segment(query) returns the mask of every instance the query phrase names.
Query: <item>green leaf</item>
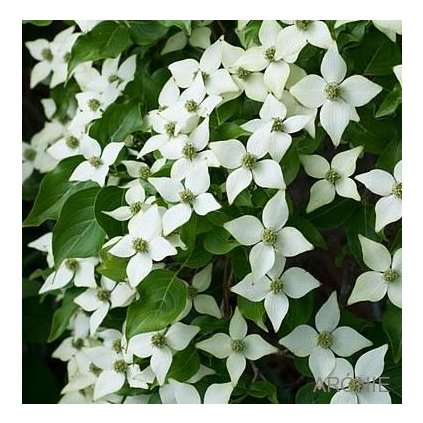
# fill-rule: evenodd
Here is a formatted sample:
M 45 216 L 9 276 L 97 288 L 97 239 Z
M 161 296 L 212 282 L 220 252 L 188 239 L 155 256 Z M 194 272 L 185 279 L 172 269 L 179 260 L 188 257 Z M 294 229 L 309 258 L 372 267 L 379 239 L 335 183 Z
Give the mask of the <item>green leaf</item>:
M 402 143 L 394 139 L 386 148 L 383 152 L 379 157 L 376 163 L 376 166 L 389 172 L 392 173 L 396 164 L 402 159 Z
M 341 225 L 352 215 L 360 203 L 351 199 L 341 198 L 338 197 L 331 203 L 316 210 L 309 214 L 309 219 L 311 223 L 315 226 L 320 229 L 331 229 Z
M 107 186 L 100 189 L 97 195 L 94 206 L 95 212 L 95 217 L 98 223 L 105 231 L 109 238 L 121 235 L 124 235 L 127 227 L 127 223 L 119 221 L 102 212 L 114 210 L 123 205 L 126 205 L 125 196 L 125 190 L 115 186 Z
M 378 118 L 394 114 L 399 106 L 402 102 L 402 89 L 400 84 L 398 84 L 394 87 L 393 91 L 388 94 L 379 108 L 376 114 L 376 118 Z
M 169 370 L 167 377 L 168 379 L 172 378 L 177 380 L 181 382 L 184 382 L 193 376 L 197 372 L 199 368 L 201 363 L 199 355 L 196 349 L 193 345 L 189 345 L 187 348 L 182 351 L 177 352 L 173 357 L 172 364 Z
M 242 128 L 238 125 L 232 122 L 225 122 L 218 127 L 214 135 L 215 139 L 223 140 L 230 139 L 236 139 L 243 136 L 249 136 L 250 132 L 247 131 Z
M 170 271 L 160 269 L 152 272 L 143 280 L 139 286 L 139 290 L 140 298 L 129 306 L 127 314 L 126 336 L 129 338 L 137 334 L 162 329 L 174 321 L 183 311 L 186 303 L 187 293 L 187 288 L 183 281 Z
M 224 255 L 226 254 L 238 246 L 239 246 L 238 242 L 232 239 L 230 234 L 224 229 L 220 227 L 214 227 L 212 231 L 208 232 L 204 240 L 204 248 L 212 254 L 217 255 Z
M 326 248 L 326 244 L 324 238 L 316 227 L 308 220 L 299 215 L 290 215 L 289 221 L 289 225 L 294 227 L 298 229 L 306 238 L 312 244 L 317 247 Z
M 272 403 L 277 404 L 278 402 L 277 395 L 276 386 L 271 383 L 267 381 L 257 381 L 249 388 L 248 393 L 250 395 L 257 398 L 266 398 Z
M 297 299 L 289 299 L 289 307 L 288 312 L 284 319 L 278 332 L 278 335 L 284 336 L 293 331 L 298 325 L 303 324 L 307 324 L 310 320 L 313 313 L 314 293 L 312 291 L 307 294 L 301 298 Z
M 42 27 L 50 25 L 53 21 L 51 20 L 23 20 L 23 23 L 28 23 L 33 24 L 33 25 Z
M 191 33 L 191 20 L 159 20 L 160 24 L 168 28 L 174 26 L 175 26 L 181 29 L 185 34 L 190 35 Z
M 108 246 L 108 247 L 101 249 L 99 254 L 100 258 L 100 264 L 96 270 L 102 275 L 111 279 L 115 281 L 122 281 L 126 279 L 126 268 L 128 263 L 128 259 L 117 257 L 113 255 L 108 252 L 113 246 Z
M 59 338 L 62 334 L 67 328 L 71 317 L 77 309 L 78 307 L 73 301 L 76 296 L 80 293 L 78 290 L 68 290 L 65 295 L 62 303 L 60 307 L 56 309 L 53 315 L 50 331 L 48 339 L 48 342 L 52 342 Z
M 126 137 L 132 133 L 142 129 L 142 118 L 140 108 L 140 104 L 136 101 L 130 100 L 123 103 L 115 103 L 109 106 L 103 114 L 101 118 L 95 121 L 90 128 L 90 136 L 96 139 L 101 144 L 102 148 L 110 142 L 119 142 L 124 141 Z
M 69 119 L 69 110 L 77 107 L 77 103 L 75 95 L 80 92 L 80 88 L 76 81 L 72 79 L 66 84 L 61 84 L 57 86 L 50 90 L 50 96 L 54 101 L 56 106 L 56 110 L 53 116 L 57 119 L 62 120 L 60 121 Z
M 74 70 L 77 65 L 89 61 L 94 61 L 109 58 L 115 58 L 130 45 L 131 42 L 128 28 L 124 24 L 113 21 L 103 21 L 94 27 L 91 31 L 78 37 L 72 49 L 68 69 L 69 74 Z
M 281 164 L 283 175 L 284 180 L 287 186 L 293 182 L 297 176 L 300 169 L 300 162 L 298 153 L 296 148 L 290 148 L 281 160 Z
M 65 258 L 81 258 L 93 256 L 97 256 L 99 250 L 104 241 L 105 235 L 104 231 L 96 221 L 94 207 L 95 199 L 100 187 L 93 187 L 76 193 L 69 197 L 63 206 L 58 220 L 53 230 L 53 251 L 56 268 Z
M 258 326 L 262 329 L 267 332 L 268 331 L 264 323 L 265 310 L 263 302 L 253 302 L 241 296 L 237 296 L 237 303 L 242 315 L 247 319 L 251 320 Z
M 96 185 L 93 181 L 79 182 L 70 182 L 69 179 L 77 165 L 84 160 L 82 156 L 74 156 L 66 159 L 62 161 L 50 172 L 45 176 L 41 183 L 40 188 L 33 207 L 31 211 L 23 223 L 23 227 L 32 226 L 38 226 L 48 219 L 57 220 L 60 212 L 64 203 L 72 194 L 90 187 Z
M 324 389 L 320 390 L 317 389 L 315 382 L 310 382 L 305 385 L 301 386 L 301 388 L 297 391 L 295 399 L 295 404 L 329 404 L 334 392 L 330 392 L 328 388 L 324 384 Z
M 401 360 L 402 352 L 402 310 L 389 303 L 386 310 L 383 315 L 382 322 L 382 327 L 388 338 L 391 346 L 391 351 L 394 362 L 397 363 Z
M 143 46 L 148 46 L 153 44 L 160 40 L 168 31 L 168 27 L 162 25 L 161 21 L 147 20 L 138 20 L 136 21 L 130 20 L 125 22 L 129 23 L 131 37 L 134 43 Z

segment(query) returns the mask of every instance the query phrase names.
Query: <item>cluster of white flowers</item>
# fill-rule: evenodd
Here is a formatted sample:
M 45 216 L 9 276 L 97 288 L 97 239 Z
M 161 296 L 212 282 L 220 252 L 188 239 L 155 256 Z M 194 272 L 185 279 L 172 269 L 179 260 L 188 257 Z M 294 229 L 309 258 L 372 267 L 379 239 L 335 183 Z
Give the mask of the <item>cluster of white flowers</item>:
M 289 308 L 289 298 L 300 298 L 321 285 L 311 274 L 298 267 L 285 268 L 286 259 L 311 250 L 313 246 L 298 229 L 288 225 L 290 212 L 285 195 L 286 184 L 280 162 L 293 144 L 293 135 L 304 130 L 314 137 L 316 118 L 337 148 L 349 122 L 360 120 L 355 108 L 365 105 L 381 92 L 382 87 L 359 75 L 347 76 L 347 67 L 325 22 L 320 21 L 263 21 L 258 34 L 259 43 L 245 49 L 230 45 L 223 37 L 211 44 L 208 21 L 199 21 L 189 36 L 181 31 L 169 38 L 161 53 L 165 54 L 181 49 L 188 44 L 205 49 L 199 60 L 190 58 L 169 64 L 171 76 L 164 86 L 158 99 L 159 108 L 148 112 L 143 121 L 143 131 L 149 135 L 139 152 L 131 144 L 131 138 L 109 143 L 103 148 L 89 134 L 90 127 L 121 94 L 136 72 L 136 56 L 104 60 L 101 69 L 89 62 L 78 65 L 71 75 L 67 75 L 67 63 L 72 46 L 80 34 L 72 27 L 62 32 L 51 42 L 39 40 L 26 44 L 32 56 L 39 61 L 32 71 L 31 88 L 51 75 L 49 82 L 51 88 L 73 76 L 80 89 L 76 96 L 76 107 L 70 106 L 66 123 L 53 120 L 23 148 L 23 180 L 27 179 L 34 169 L 44 173 L 54 168 L 58 162 L 68 157 L 81 155 L 85 158 L 73 171 L 70 181 L 93 181 L 100 186 L 119 184 L 119 180 L 110 176 L 110 167 L 119 162 L 119 155 L 125 149 L 130 158 L 122 162 L 128 172 L 124 187 L 126 205 L 104 213 L 118 221 L 128 222 L 127 233 L 106 242 L 109 255 L 126 260 L 126 279 L 117 281 L 95 274 L 101 257 L 68 257 L 46 279 L 39 293 L 60 292 L 72 285 L 87 288 L 73 300 L 79 307 L 70 324 L 71 336 L 63 341 L 53 356 L 68 363 L 68 382 L 63 391 L 62 403 L 84 402 L 147 403 L 152 399 L 149 389 L 158 385 L 161 403 L 227 403 L 246 367 L 246 361 L 276 353 L 281 346 L 273 346 L 256 334 L 247 335 L 247 324 L 237 307 L 230 322 L 228 335 L 220 332 L 207 339 L 197 339 L 200 327 L 181 322 L 193 308 L 197 313 L 222 318 L 222 313 L 214 298 L 205 293 L 212 281 L 213 265 L 209 264 L 194 275 L 189 287 L 192 292 L 184 312 L 169 326 L 125 339 L 125 332 L 103 326 L 110 309 L 127 306 L 138 299 L 137 288 L 154 268 L 167 266 L 165 260 L 185 248 L 178 231 L 194 214 L 204 216 L 221 208 L 225 197 L 210 192 L 213 169 L 220 168 L 226 176 L 220 190 L 227 195 L 227 207 L 233 205 L 241 193 L 251 185 L 267 189 L 267 201 L 260 216 L 241 215 L 225 223 L 224 227 L 239 244 L 252 247 L 249 254 L 250 273 L 230 290 L 254 302 L 262 301 L 275 333 L 279 330 Z M 357 362 L 355 372 L 345 358 L 373 344 L 350 327 L 338 326 L 340 312 L 335 291 L 315 315 L 315 328 L 301 324 L 279 342 L 299 357 L 309 357 L 309 366 L 316 380 L 344 373 L 352 377 L 349 388 L 334 395 L 333 402 L 389 402 L 389 394 L 366 396 L 359 378 L 366 375 L 365 353 Z M 307 213 L 334 201 L 335 195 L 361 201 L 353 176 L 363 147 L 338 151 L 330 163 L 320 155 L 301 155 L 301 162 L 307 175 L 319 180 L 311 187 Z M 401 251 L 396 251 L 392 259 L 387 247 L 360 236 L 364 262 L 371 270 L 358 278 L 348 302 L 378 301 L 386 294 L 396 306 L 401 307 Z M 183 383 L 167 376 L 175 353 L 191 345 L 225 361 L 229 376 L 227 383 L 209 385 L 202 399 L 194 384 L 215 371 L 202 365 L 196 374 Z M 241 124 L 249 135 L 246 144 L 236 139 L 210 140 L 210 115 L 223 104 L 244 94 L 250 99 L 262 103 L 258 118 Z M 382 197 L 376 204 L 376 231 L 401 218 L 402 178 L 399 162 L 393 175 L 378 169 L 354 177 L 372 192 Z M 319 75 L 307 75 L 295 62 L 307 43 L 325 50 Z M 48 265 L 53 268 L 50 233 L 30 245 L 49 254 Z M 118 392 L 126 383 L 131 387 L 145 389 L 145 394 L 127 398 Z M 47 118 L 52 119 L 55 103 L 49 99 L 44 102 Z M 98 22 L 79 21 L 83 33 L 91 30 Z M 374 360 L 378 361 L 378 376 L 382 373 L 385 348 Z M 170 177 L 154 176 L 165 165 L 170 169 Z M 399 33 L 400 29 L 381 26 L 374 22 L 380 30 Z

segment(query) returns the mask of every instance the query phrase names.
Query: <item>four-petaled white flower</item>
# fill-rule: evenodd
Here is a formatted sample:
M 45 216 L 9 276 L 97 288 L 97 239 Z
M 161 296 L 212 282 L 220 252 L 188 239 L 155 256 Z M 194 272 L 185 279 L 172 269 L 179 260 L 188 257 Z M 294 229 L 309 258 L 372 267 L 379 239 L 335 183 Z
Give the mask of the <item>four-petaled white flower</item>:
M 59 161 L 69 157 L 82 154 L 81 148 L 81 144 L 85 142 L 90 142 L 90 139 L 84 141 L 84 138 L 89 137 L 81 131 L 74 130 L 68 132 L 66 136 L 58 140 L 47 149 L 46 152 Z
M 236 386 L 246 366 L 246 359 L 254 361 L 266 355 L 272 354 L 278 352 L 277 348 L 265 341 L 258 334 L 247 335 L 247 324 L 237 307 L 230 322 L 229 331 L 229 335 L 222 333 L 218 333 L 206 340 L 197 343 L 196 347 L 209 353 L 220 359 L 227 358 L 226 365 L 232 384 Z
M 200 329 L 198 326 L 188 325 L 178 322 L 168 328 L 159 331 L 143 333 L 132 337 L 129 341 L 128 346 L 128 351 L 138 357 L 144 358 L 151 357 L 150 364 L 152 370 L 156 376 L 159 385 L 163 385 L 172 362 L 173 352 L 184 350 L 199 331 Z
M 335 367 L 330 376 L 328 382 L 337 384 L 338 392 L 335 393 L 331 400 L 331 404 L 391 404 L 391 398 L 389 392 L 383 384 L 381 384 L 379 379 L 383 372 L 384 366 L 384 358 L 388 349 L 388 345 L 386 344 L 369 351 L 362 355 L 357 361 L 354 370 L 350 363 L 345 359 L 341 358 L 337 358 Z
M 130 220 L 128 226 L 129 234 L 123 236 L 109 251 L 109 253 L 118 257 L 130 258 L 126 268 L 128 279 L 131 286 L 135 287 L 152 271 L 153 261 L 161 261 L 168 256 L 175 255 L 177 252 L 175 248 L 168 240 L 163 237 L 162 230 L 162 222 L 159 210 L 157 205 L 153 205 L 143 214 L 139 214 Z
M 284 272 L 286 260 L 283 256 L 276 255 L 275 262 L 273 266 L 265 276 L 254 281 L 251 273 L 236 285 L 231 288 L 231 291 L 246 298 L 251 301 L 256 302 L 264 300 L 264 306 L 275 332 L 278 331 L 283 320 L 289 309 L 289 297 L 296 299 L 302 297 L 312 290 L 320 286 L 320 283 L 310 274 L 301 268 L 295 267 L 289 268 Z
M 278 342 L 299 357 L 305 357 L 309 356 L 309 366 L 312 373 L 316 380 L 325 380 L 334 369 L 335 365 L 335 354 L 342 357 L 347 357 L 364 348 L 371 346 L 372 342 L 365 338 L 352 328 L 344 326 L 338 327 L 340 316 L 340 312 L 337 300 L 336 292 L 334 291 L 329 298 L 322 306 L 317 313 L 315 317 L 315 321 L 317 332 L 313 327 L 306 325 L 299 325 L 288 335 L 283 338 Z
M 369 239 L 359 234 L 360 245 L 361 244 L 364 262 L 371 270 L 360 275 L 357 279 L 352 292 L 348 300 L 348 304 L 353 304 L 362 301 L 370 301 L 375 302 L 380 300 L 387 294 L 391 302 L 396 306 L 402 308 L 402 248 L 398 249 L 391 259 L 391 254 L 385 246 Z
M 376 96 L 383 88 L 360 75 L 351 76 L 345 79 L 347 70 L 346 63 L 340 55 L 337 50 L 336 44 L 333 44 L 328 50 L 324 56 L 321 65 L 321 72 L 323 77 L 314 74 L 306 76 L 291 88 L 290 91 L 299 102 L 308 107 L 313 108 L 322 106 L 320 113 L 320 120 L 321 124 L 331 138 L 334 145 L 339 145 L 342 135 L 350 120 L 359 121 L 359 117 L 355 109 L 366 104 Z
M 359 146 L 350 150 L 347 150 L 336 155 L 332 160 L 330 164 L 324 157 L 317 155 L 304 155 L 300 157 L 302 163 L 305 171 L 311 177 L 321 179 L 312 185 L 310 192 L 310 199 L 306 209 L 307 213 L 311 212 L 316 209 L 333 201 L 336 193 L 340 196 L 360 201 L 360 197 L 355 182 L 349 177 L 354 173 L 356 166 L 356 162 L 364 147 Z
M 256 216 L 246 215 L 225 223 L 224 227 L 241 245 L 253 246 L 249 255 L 253 281 L 264 276 L 273 266 L 275 262 L 275 255 L 278 253 L 286 257 L 294 256 L 306 251 L 313 249 L 313 245 L 309 243 L 299 231 L 292 227 L 283 227 L 288 219 L 289 213 L 284 191 L 278 191 L 267 203 L 263 211 L 262 217 L 263 223 Z
M 376 217 L 375 228 L 377 232 L 381 231 L 385 226 L 402 218 L 402 161 L 399 161 L 394 168 L 393 176 L 389 173 L 379 169 L 375 169 L 363 174 L 358 175 L 354 178 L 364 184 L 368 190 L 382 197 L 382 198 L 378 200 L 375 206 Z
M 226 188 L 229 204 L 232 204 L 236 197 L 254 181 L 260 187 L 266 188 L 285 189 L 285 184 L 281 168 L 278 162 L 270 159 L 262 159 L 265 153 L 257 155 L 251 150 L 251 146 L 247 144 L 247 148 L 238 140 L 234 139 L 230 140 L 210 143 L 209 146 L 216 156 L 220 164 L 224 167 L 232 170 L 227 179 L 226 184 Z
M 107 175 L 109 171 L 109 167 L 115 162 L 121 150 L 124 146 L 124 142 L 112 142 L 106 145 L 102 152 L 99 143 L 95 140 L 87 136 L 86 136 L 81 147 L 82 154 L 86 160 L 79 164 L 75 169 L 70 178 L 70 181 L 82 181 L 91 180 L 98 183 L 100 186 L 104 186 Z
M 40 142 L 33 142 L 32 140 L 31 144 L 24 142 L 22 144 L 22 183 L 26 181 L 32 174 L 35 168 L 41 173 L 45 173 L 51 170 L 56 166 L 57 162 L 46 150 L 47 144 Z
M 172 178 L 149 178 L 149 181 L 159 193 L 161 197 L 173 205 L 163 214 L 163 231 L 164 235 L 168 235 L 173 231 L 181 226 L 189 220 L 194 209 L 196 214 L 203 216 L 213 211 L 218 210 L 221 206 L 215 199 L 212 194 L 207 192 L 210 185 L 210 179 L 206 162 L 200 162 L 196 167 L 186 178 L 184 184 Z

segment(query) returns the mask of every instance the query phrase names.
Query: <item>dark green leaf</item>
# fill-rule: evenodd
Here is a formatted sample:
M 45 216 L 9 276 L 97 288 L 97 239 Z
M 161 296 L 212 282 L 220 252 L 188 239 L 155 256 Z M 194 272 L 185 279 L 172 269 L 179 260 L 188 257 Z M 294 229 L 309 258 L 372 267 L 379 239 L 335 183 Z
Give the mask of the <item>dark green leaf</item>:
M 128 259 L 126 259 L 114 256 L 108 252 L 112 246 L 102 249 L 99 254 L 100 258 L 100 264 L 96 270 L 102 275 L 111 279 L 115 281 L 122 281 L 126 279 L 126 270 Z
M 215 140 L 216 139 L 223 140 L 232 139 L 236 139 L 243 136 L 247 136 L 251 133 L 243 129 L 238 125 L 232 122 L 225 122 L 219 126 L 214 135 Z
M 329 229 L 334 228 L 342 224 L 353 214 L 355 210 L 359 205 L 359 203 L 350 199 L 342 198 L 337 197 L 331 204 L 322 207 L 316 210 L 309 214 L 310 222 L 320 229 Z
M 397 109 L 402 102 L 402 91 L 401 86 L 402 85 L 398 84 L 394 87 L 393 91 L 388 94 L 379 108 L 376 114 L 376 118 L 378 118 L 386 116 L 391 115 L 396 112 Z
M 391 346 L 391 351 L 393 358 L 394 362 L 397 363 L 401 360 L 402 352 L 402 310 L 391 304 L 389 304 L 386 310 L 383 315 L 382 322 L 382 327 L 388 338 Z
M 299 215 L 290 215 L 289 221 L 289 225 L 294 227 L 298 229 L 306 238 L 312 244 L 317 247 L 326 248 L 326 244 L 324 239 L 318 229 L 308 220 Z
M 263 302 L 253 302 L 241 296 L 237 296 L 237 303 L 242 315 L 246 318 L 256 323 L 259 327 L 267 332 L 267 329 L 264 323 L 265 310 Z
M 224 228 L 216 227 L 207 234 L 204 240 L 204 248 L 209 252 L 216 255 L 224 255 L 226 254 L 238 246 L 239 246 L 238 242 L 231 238 L 230 234 Z
M 53 315 L 50 331 L 48 339 L 48 342 L 52 342 L 59 338 L 62 334 L 67 328 L 71 317 L 78 307 L 73 301 L 77 294 L 79 294 L 78 290 L 68 290 L 65 295 L 62 303 L 59 308 L 56 309 Z
M 298 153 L 296 148 L 290 148 L 287 152 L 281 161 L 281 165 L 285 182 L 287 186 L 293 182 L 297 176 L 300 168 L 300 162 Z
M 301 324 L 308 324 L 313 313 L 314 294 L 313 291 L 307 294 L 301 298 L 297 299 L 289 299 L 289 307 L 288 312 L 284 319 L 278 332 L 279 335 L 284 336 L 293 331 L 297 326 Z
M 396 140 L 392 140 L 387 146 L 383 152 L 379 157 L 376 163 L 377 167 L 385 170 L 392 173 L 396 164 L 401 160 L 402 156 L 402 143 Z
M 159 20 L 160 24 L 168 28 L 174 26 L 175 26 L 182 30 L 185 34 L 190 35 L 191 33 L 191 20 Z
M 130 27 L 130 32 L 133 42 L 139 45 L 143 46 L 147 46 L 151 45 L 155 43 L 163 37 L 168 31 L 168 27 L 164 26 L 161 21 L 147 20 L 141 20 L 135 21 L 131 20 L 127 21 Z
M 199 368 L 201 363 L 200 358 L 196 349 L 193 345 L 189 345 L 185 350 L 177 352 L 173 357 L 172 364 L 167 376 L 169 380 L 170 378 L 175 379 L 181 382 L 184 382 L 193 376 L 197 372 Z
M 330 392 L 328 388 L 324 384 L 324 388 L 321 390 L 317 390 L 315 382 L 311 382 L 302 386 L 297 392 L 295 400 L 295 404 L 329 404 L 332 397 L 335 392 L 334 391 Z
M 267 381 L 258 381 L 251 386 L 248 391 L 249 395 L 258 398 L 266 398 L 272 403 L 277 404 L 278 402 L 276 388 L 273 384 Z
M 23 23 L 30 23 L 36 26 L 41 26 L 41 27 L 50 25 L 53 21 L 51 20 L 23 20 Z

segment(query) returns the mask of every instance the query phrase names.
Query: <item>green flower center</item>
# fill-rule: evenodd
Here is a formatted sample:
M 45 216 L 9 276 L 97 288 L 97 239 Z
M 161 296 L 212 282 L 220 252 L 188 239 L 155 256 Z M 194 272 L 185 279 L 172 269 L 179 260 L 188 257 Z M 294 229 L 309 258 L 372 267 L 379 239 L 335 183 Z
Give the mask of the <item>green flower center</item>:
M 106 289 L 102 288 L 97 288 L 96 297 L 101 301 L 108 301 L 110 298 L 110 291 Z
M 121 339 L 117 339 L 113 342 L 112 346 L 113 350 L 117 352 L 118 353 L 122 351 Z
M 236 71 L 236 76 L 240 79 L 246 81 L 251 74 L 252 72 L 241 67 L 238 67 Z
M 340 175 L 333 169 L 329 169 L 331 170 L 328 170 L 325 176 L 325 179 L 329 182 L 333 184 L 337 183 L 336 182 L 340 177 Z
M 191 203 L 194 199 L 194 195 L 191 190 L 187 189 L 185 189 L 179 193 L 180 198 L 182 203 Z
M 96 112 L 100 107 L 100 101 L 94 98 L 88 100 L 88 106 L 91 111 Z
M 26 161 L 31 161 L 31 162 L 35 160 L 37 153 L 35 149 L 31 148 L 27 148 L 24 152 L 23 154 Z
M 273 293 L 277 294 L 282 292 L 284 287 L 284 284 L 282 280 L 280 279 L 275 279 L 270 282 L 270 288 Z
M 364 383 L 360 378 L 352 378 L 349 382 L 348 387 L 351 392 L 355 393 L 359 393 L 363 389 Z
M 402 199 L 402 182 L 397 182 L 399 183 L 395 183 L 392 189 L 392 194 L 397 198 Z
M 79 145 L 79 140 L 74 136 L 68 136 L 65 141 L 67 146 L 72 149 L 76 149 Z
M 138 253 L 143 253 L 147 252 L 148 248 L 148 242 L 145 240 L 141 238 L 137 238 L 133 240 L 133 246 L 134 250 Z
M 193 286 L 189 285 L 191 286 L 188 286 L 188 293 L 189 299 L 190 297 L 192 299 L 196 297 L 198 293 L 198 289 Z
M 273 120 L 272 131 L 281 132 L 285 131 L 284 130 L 284 128 L 283 119 L 279 118 L 274 118 Z
M 266 245 L 274 245 L 276 242 L 278 237 L 278 233 L 276 230 L 272 229 L 269 228 L 264 230 L 261 236 L 262 242 Z
M 147 179 L 151 176 L 151 172 L 150 168 L 146 165 L 142 165 L 144 166 L 141 166 L 139 172 L 139 176 L 143 179 Z
M 182 151 L 183 156 L 186 158 L 191 160 L 196 157 L 197 153 L 197 152 L 194 145 L 190 143 L 186 143 L 183 148 Z
M 49 62 L 53 60 L 53 56 L 52 51 L 48 48 L 46 48 L 42 50 L 41 54 L 44 60 L 49 61 Z
M 122 79 L 117 75 L 110 75 L 108 79 L 108 82 L 111 83 L 117 82 L 120 83 L 122 82 Z
M 136 214 L 140 212 L 142 208 L 142 202 L 134 202 L 130 207 L 130 209 L 131 213 L 135 215 Z
M 153 346 L 160 349 L 166 346 L 166 340 L 165 335 L 164 335 L 161 333 L 155 333 L 151 338 L 151 342 L 152 346 Z
M 84 340 L 80 338 L 79 338 L 72 340 L 72 346 L 77 350 L 81 350 L 84 345 Z
M 73 259 L 68 259 L 65 261 L 65 265 L 67 269 L 71 271 L 75 271 L 78 267 L 79 264 L 78 264 L 77 260 Z
M 325 88 L 325 93 L 328 99 L 330 100 L 334 100 L 340 97 L 341 93 L 341 88 L 339 84 L 335 83 L 329 83 L 331 84 L 327 84 Z
M 276 48 L 272 46 L 272 47 L 267 48 L 265 52 L 265 59 L 271 62 L 274 61 L 275 54 L 276 50 Z
M 89 158 L 88 161 L 92 166 L 96 168 L 100 167 L 103 163 L 102 159 L 100 157 L 96 156 L 93 156 Z
M 234 352 L 241 352 L 245 348 L 245 344 L 243 340 L 232 340 L 231 343 L 231 347 Z
M 114 365 L 113 366 L 115 372 L 120 373 L 124 373 L 127 369 L 128 366 L 126 362 L 122 359 L 115 361 Z
M 91 363 L 89 367 L 89 371 L 95 375 L 95 376 L 99 376 L 101 374 L 102 370 L 102 369 L 97 366 L 93 363 Z
M 324 349 L 328 349 L 332 346 L 333 342 L 333 334 L 327 331 L 322 331 L 318 336 L 317 342 L 320 347 Z
M 242 166 L 246 169 L 251 170 L 255 167 L 257 162 L 257 158 L 255 155 L 248 153 L 247 153 L 243 156 L 242 161 Z
M 185 104 L 185 107 L 188 112 L 195 112 L 197 111 L 199 107 L 198 103 L 193 100 L 187 100 Z
M 299 30 L 303 31 L 307 29 L 312 21 L 310 20 L 297 20 L 295 21 L 295 25 Z
M 175 122 L 169 122 L 164 125 L 164 126 L 166 134 L 170 137 L 173 137 L 175 134 L 175 130 L 176 126 Z
M 384 272 L 383 277 L 386 283 L 391 283 L 397 280 L 400 276 L 400 274 L 396 271 L 392 269 L 389 269 Z

